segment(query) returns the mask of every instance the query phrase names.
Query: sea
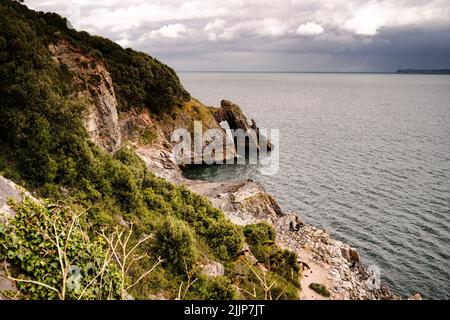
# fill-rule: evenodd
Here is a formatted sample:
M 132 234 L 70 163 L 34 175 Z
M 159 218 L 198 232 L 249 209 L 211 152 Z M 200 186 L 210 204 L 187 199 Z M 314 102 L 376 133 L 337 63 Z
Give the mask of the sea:
M 309 223 L 326 230 L 334 237 L 358 249 L 365 264 L 380 268 L 382 282 L 390 286 L 395 293 L 406 297 L 418 292 L 426 299 L 450 299 L 450 75 L 424 75 L 328 73 L 297 73 L 181 72 L 180 78 L 184 86 L 194 97 L 211 106 L 219 106 L 222 99 L 227 99 L 239 105 L 247 116 L 254 119 L 260 128 L 279 130 L 278 150 L 279 154 L 279 171 L 274 175 L 267 175 L 254 165 L 195 166 L 184 173 L 187 177 L 212 181 L 223 181 L 249 178 L 259 182 L 276 198 L 284 210 L 298 213 Z

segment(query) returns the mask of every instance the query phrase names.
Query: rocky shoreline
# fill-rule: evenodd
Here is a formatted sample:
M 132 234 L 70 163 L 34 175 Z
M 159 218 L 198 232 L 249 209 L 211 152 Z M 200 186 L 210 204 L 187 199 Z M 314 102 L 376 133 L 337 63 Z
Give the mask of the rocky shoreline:
M 326 299 L 314 291 L 308 286 L 312 283 L 319 283 L 325 286 L 330 292 L 329 299 L 338 300 L 358 299 L 356 300 L 401 299 L 386 286 L 379 283 L 374 286 L 375 276 L 368 267 L 362 263 L 358 251 L 346 244 L 332 238 L 328 232 L 302 222 L 300 213 L 284 212 L 273 197 L 267 192 L 262 185 L 251 180 L 244 181 L 214 182 L 187 179 L 183 175 L 182 168 L 175 163 L 172 154 L 173 146 L 169 140 L 167 123 L 163 121 L 157 121 L 154 125 L 158 133 L 154 142 L 150 145 L 141 144 L 138 138 L 129 139 L 128 143 L 147 165 L 148 169 L 158 176 L 176 184 L 183 185 L 192 191 L 208 198 L 215 207 L 221 209 L 232 222 L 238 225 L 243 226 L 264 221 L 272 225 L 277 233 L 276 245 L 297 253 L 299 263 L 303 268 L 301 284 L 302 288 L 301 299 L 317 300 Z M 238 106 L 226 101 L 222 101 L 221 108 L 214 109 L 212 114 L 220 114 L 220 121 L 226 113 L 227 120 L 234 125 L 238 122 L 242 126 L 257 129 L 255 121 L 248 121 Z M 292 231 L 292 223 L 296 221 L 301 221 L 301 228 Z M 141 120 L 133 123 L 142 123 L 142 114 L 136 117 Z M 140 131 L 136 128 L 129 127 L 130 132 Z M 415 295 L 410 299 L 420 299 L 420 295 Z
M 113 152 L 124 145 L 133 148 L 154 174 L 171 182 L 185 186 L 192 191 L 208 198 L 214 206 L 222 210 L 233 223 L 243 226 L 249 224 L 265 221 L 272 225 L 277 233 L 276 243 L 281 247 L 296 252 L 303 270 L 301 299 L 325 299 L 309 287 L 312 282 L 324 285 L 330 292 L 330 299 L 399 299 L 385 285 L 375 289 L 368 280 L 370 276 L 368 268 L 361 263 L 358 252 L 353 248 L 332 238 L 329 233 L 302 222 L 299 214 L 284 212 L 273 197 L 264 190 L 263 186 L 253 181 L 234 181 L 218 183 L 185 179 L 182 171 L 172 158 L 173 146 L 169 139 L 172 132 L 178 128 L 191 128 L 193 121 L 201 121 L 204 129 L 218 129 L 225 140 L 226 132 L 221 127 L 221 122 L 227 122 L 231 129 L 253 130 L 259 132 L 255 121 L 249 121 L 238 106 L 226 100 L 222 101 L 220 108 L 208 107 L 193 98 L 181 106 L 175 107 L 171 113 L 157 119 L 144 110 L 135 110 L 119 113 L 117 109 L 117 102 L 111 77 L 104 63 L 93 64 L 96 60 L 66 42 L 61 42 L 48 47 L 56 64 L 65 64 L 73 75 L 74 88 L 80 85 L 82 79 L 95 78 L 95 82 L 87 82 L 88 86 L 75 95 L 89 102 L 89 111 L 85 121 L 85 127 L 92 141 L 108 152 Z M 12 213 L 7 204 L 7 198 L 21 199 L 23 193 L 19 187 L 0 176 L 0 211 Z M 224 147 L 225 157 L 236 157 L 236 146 L 232 143 Z M 264 142 L 270 150 L 273 146 L 269 140 L 260 141 L 259 137 L 252 135 L 250 142 L 260 147 Z M 0 268 L 0 288 L 7 286 L 5 277 Z M 83 61 L 92 66 L 86 69 L 80 68 L 75 61 Z
M 361 263 L 358 252 L 348 245 L 333 239 L 328 232 L 302 222 L 301 228 L 297 231 L 291 230 L 291 222 L 296 221 L 297 213 L 283 212 L 273 197 L 265 191 L 262 185 L 253 181 L 235 181 L 219 183 L 185 179 L 180 168 L 173 164 L 166 150 L 150 149 L 140 147 L 136 150 L 144 160 L 151 171 L 155 174 L 177 184 L 182 184 L 192 191 L 207 197 L 214 206 L 222 210 L 233 223 L 243 226 L 264 221 L 272 225 L 277 233 L 276 244 L 283 248 L 296 252 L 299 258 L 298 262 L 303 268 L 301 284 L 302 288 L 301 299 L 319 300 L 326 299 L 308 287 L 312 283 L 319 283 L 325 285 L 331 293 L 330 299 L 342 300 L 355 299 L 363 300 L 386 299 L 401 299 L 392 293 L 388 287 L 382 286 L 377 289 L 371 286 L 368 268 Z
M 243 226 L 264 221 L 272 225 L 277 233 L 276 241 L 279 246 L 297 253 L 300 265 L 303 266 L 303 274 L 301 282 L 302 288 L 301 298 L 315 300 L 326 299 L 308 287 L 312 283 L 319 283 L 325 285 L 330 292 L 330 299 L 342 300 L 351 299 L 400 299 L 386 286 L 382 285 L 377 288 L 371 284 L 372 275 L 366 266 L 361 263 L 358 252 L 350 246 L 332 238 L 328 232 L 302 222 L 299 213 L 284 212 L 273 197 L 267 193 L 262 185 L 251 180 L 222 182 L 211 182 L 187 179 L 183 175 L 182 169 L 175 164 L 171 156 L 171 143 L 161 134 L 158 140 L 151 147 L 134 142 L 134 149 L 154 174 L 177 184 L 183 185 L 192 191 L 208 198 L 216 208 L 221 209 L 233 223 Z M 301 227 L 298 231 L 292 230 L 292 221 L 300 221 Z
M 157 136 L 156 141 L 151 146 L 140 143 L 137 137 L 129 139 L 127 143 L 141 158 L 146 164 L 149 170 L 158 176 L 176 184 L 183 185 L 192 191 L 208 198 L 215 207 L 221 209 L 232 222 L 238 225 L 243 226 L 264 221 L 272 225 L 277 233 L 276 244 L 282 248 L 291 250 L 298 255 L 298 262 L 302 267 L 301 288 L 300 299 L 317 300 L 327 299 L 314 291 L 308 286 L 312 283 L 319 283 L 325 286 L 330 292 L 329 299 L 338 300 L 358 299 L 356 300 L 401 299 L 384 286 L 375 289 L 371 284 L 369 271 L 367 267 L 361 263 L 358 252 L 350 246 L 332 238 L 328 232 L 302 222 L 299 213 L 284 212 L 273 197 L 265 191 L 262 185 L 251 180 L 222 182 L 211 182 L 186 179 L 183 175 L 182 169 L 175 164 L 171 154 L 173 146 L 167 139 L 165 135 L 160 132 Z M 11 197 L 20 201 L 27 192 L 7 179 L 0 177 L 0 211 L 7 214 L 13 214 L 6 202 Z M 7 288 L 15 288 L 12 282 L 7 279 L 0 267 L 0 287 Z M 218 265 L 213 268 L 223 270 L 223 266 Z M 415 295 L 410 299 L 420 299 L 420 295 Z M 293 221 L 297 224 L 298 229 L 293 227 Z M 137 121 L 141 126 L 143 121 Z

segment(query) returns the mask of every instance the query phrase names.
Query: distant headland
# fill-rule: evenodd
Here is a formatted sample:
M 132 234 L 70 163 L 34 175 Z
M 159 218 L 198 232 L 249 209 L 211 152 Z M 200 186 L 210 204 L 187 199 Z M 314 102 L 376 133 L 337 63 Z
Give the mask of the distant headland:
M 450 69 L 400 69 L 395 72 L 398 74 L 440 74 L 449 75 L 450 73 Z

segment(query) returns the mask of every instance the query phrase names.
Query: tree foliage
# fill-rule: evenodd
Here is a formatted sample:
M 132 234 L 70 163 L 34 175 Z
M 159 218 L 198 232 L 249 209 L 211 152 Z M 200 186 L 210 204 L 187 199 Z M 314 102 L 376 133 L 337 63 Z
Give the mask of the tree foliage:
M 146 108 L 155 114 L 161 114 L 189 99 L 189 95 L 181 85 L 177 76 L 171 68 L 143 53 L 121 47 L 111 41 L 69 28 L 67 20 L 53 13 L 35 12 L 14 1 L 0 0 L 0 173 L 56 203 L 64 199 L 69 207 L 86 208 L 85 231 L 78 234 L 68 255 L 82 265 L 90 259 L 102 256 L 102 244 L 96 241 L 102 228 L 134 224 L 135 228 L 132 241 L 138 242 L 141 237 L 155 233 L 155 244 L 136 254 L 149 252 L 150 256 L 140 260 L 130 272 L 131 283 L 139 277 L 139 270 L 145 270 L 159 255 L 165 262 L 155 270 L 155 275 L 172 280 L 168 290 L 177 290 L 180 282 L 185 280 L 186 267 L 195 269 L 206 258 L 228 263 L 238 260 L 244 241 L 242 229 L 232 224 L 221 211 L 213 207 L 207 199 L 157 177 L 148 171 L 142 160 L 130 149 L 124 148 L 111 155 L 90 142 L 83 123 L 87 107 L 84 101 L 76 98 L 67 66 L 54 64 L 47 45 L 64 39 L 93 57 L 104 60 L 112 76 L 121 111 L 126 111 L 132 108 Z M 29 204 L 14 206 L 19 214 L 15 234 L 1 226 L 0 232 L 1 242 L 0 254 L 29 276 L 53 286 L 59 286 L 56 282 L 62 275 L 54 263 L 55 256 L 48 254 L 40 261 L 41 249 L 54 252 L 53 243 L 45 239 L 45 217 L 52 216 L 60 229 L 67 220 L 67 211 L 33 207 Z M 275 267 L 279 274 L 292 269 L 295 257 L 284 251 L 269 252 L 261 243 L 275 239 L 270 229 L 260 226 L 253 229 L 246 228 L 246 236 L 256 256 Z M 188 294 L 192 298 L 215 299 L 235 298 L 235 292 L 227 279 L 208 280 L 195 274 L 200 279 Z M 26 284 L 21 288 L 33 298 L 55 298 L 55 292 Z M 135 287 L 140 296 L 148 297 L 153 288 L 140 285 Z M 155 279 L 146 279 L 146 283 L 164 283 Z M 109 289 L 115 292 L 117 286 L 113 285 Z M 90 297 L 99 297 L 93 293 Z

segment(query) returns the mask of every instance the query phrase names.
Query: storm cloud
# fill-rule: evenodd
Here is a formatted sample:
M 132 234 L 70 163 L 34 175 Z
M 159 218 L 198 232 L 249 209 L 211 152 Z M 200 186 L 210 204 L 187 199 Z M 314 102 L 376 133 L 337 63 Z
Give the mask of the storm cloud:
M 121 1 L 117 0 L 75 0 L 71 1 L 41 0 L 26 0 L 25 4 L 36 10 L 56 12 L 68 18 L 75 28 L 107 37 L 125 47 L 129 47 L 146 52 L 166 62 L 179 71 L 191 70 L 302 71 L 393 71 L 400 68 L 450 68 L 450 0 L 427 1 L 423 0 L 279 0 L 275 1 L 261 0 L 154 0 L 150 1 L 138 0 Z

